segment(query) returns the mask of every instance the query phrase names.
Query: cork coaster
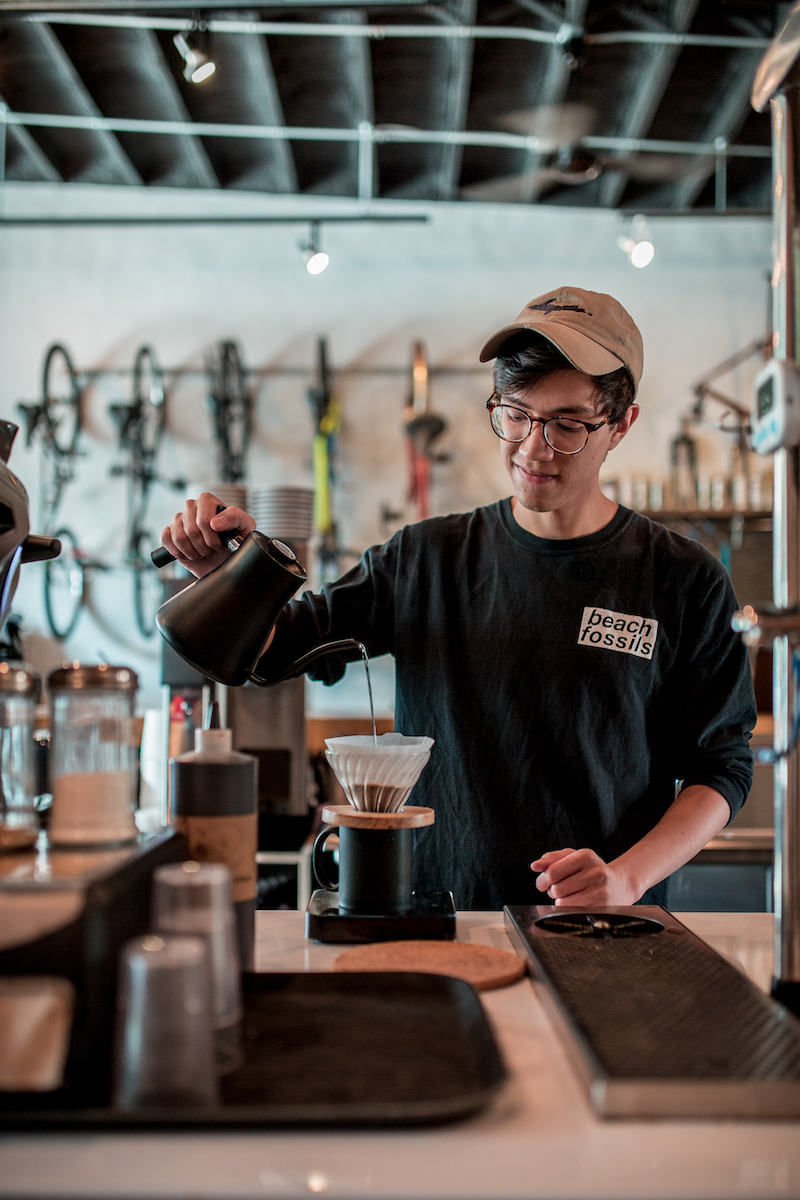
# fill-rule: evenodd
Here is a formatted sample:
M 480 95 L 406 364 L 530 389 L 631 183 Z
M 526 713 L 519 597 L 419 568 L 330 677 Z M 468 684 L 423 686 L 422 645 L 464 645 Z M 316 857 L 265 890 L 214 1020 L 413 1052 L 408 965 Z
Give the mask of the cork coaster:
M 333 967 L 338 971 L 413 971 L 447 975 L 465 980 L 481 991 L 506 986 L 521 979 L 525 972 L 525 965 L 516 955 L 510 952 L 480 945 L 445 941 L 405 940 L 375 943 L 356 947 L 338 956 Z

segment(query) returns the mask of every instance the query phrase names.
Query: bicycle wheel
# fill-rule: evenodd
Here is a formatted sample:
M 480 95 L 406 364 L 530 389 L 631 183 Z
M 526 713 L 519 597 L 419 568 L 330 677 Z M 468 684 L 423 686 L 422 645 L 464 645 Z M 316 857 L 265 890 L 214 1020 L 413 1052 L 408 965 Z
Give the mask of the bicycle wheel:
M 42 391 L 46 420 L 49 426 L 52 443 L 58 453 L 63 456 L 72 456 L 75 452 L 81 427 L 80 392 L 76 372 L 68 351 L 61 344 L 52 344 L 47 351 L 43 368 Z
M 245 456 L 252 425 L 252 401 L 247 387 L 245 370 L 237 343 L 229 340 L 217 344 L 210 353 L 207 362 L 209 390 L 215 417 L 216 436 L 220 452 L 221 472 L 221 482 L 241 482 L 245 475 Z
M 137 626 L 142 636 L 150 638 L 156 630 L 155 616 L 164 598 L 163 585 L 159 574 L 150 558 L 150 550 L 155 546 L 152 538 L 147 532 L 140 532 L 135 544 L 135 557 L 132 556 L 130 565 L 133 573 L 134 607 Z
M 163 375 L 152 349 L 146 345 L 139 348 L 135 358 L 133 372 L 133 408 L 136 412 L 138 423 L 139 442 L 144 456 L 154 457 L 164 429 L 166 411 Z
M 48 624 L 53 636 L 60 640 L 66 639 L 75 629 L 84 603 L 85 581 L 85 570 L 75 537 L 69 529 L 63 528 L 56 531 L 54 536 L 62 542 L 61 556 L 46 562 L 44 570 L 44 605 Z

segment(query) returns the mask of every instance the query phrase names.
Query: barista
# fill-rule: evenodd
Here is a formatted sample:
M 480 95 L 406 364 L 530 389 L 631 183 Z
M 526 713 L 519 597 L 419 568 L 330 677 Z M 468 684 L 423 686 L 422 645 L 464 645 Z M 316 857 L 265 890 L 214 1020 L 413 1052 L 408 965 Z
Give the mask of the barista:
M 436 808 L 436 822 L 415 843 L 415 887 L 451 889 L 460 909 L 548 902 L 576 906 L 665 902 L 667 876 L 694 856 L 737 813 L 749 790 L 753 765 L 747 739 L 756 717 L 747 654 L 729 624 L 736 602 L 726 571 L 705 549 L 605 497 L 598 476 L 605 457 L 627 435 L 639 414 L 635 398 L 643 363 L 641 334 L 627 312 L 611 296 L 562 287 L 536 299 L 485 344 L 481 361 L 497 358 L 488 416 L 513 486 L 513 497 L 482 508 L 405 527 L 383 546 L 370 548 L 357 566 L 317 595 L 306 593 L 283 610 L 264 658 L 270 675 L 321 642 L 350 636 L 362 641 L 372 656 L 391 652 L 397 661 L 396 729 L 437 739 L 432 758 L 415 789 L 414 802 Z M 253 529 L 253 519 L 234 507 L 216 515 L 217 498 L 207 493 L 188 503 L 162 535 L 162 543 L 198 577 L 225 559 L 217 533 L 230 528 Z M 342 676 L 346 662 L 332 656 L 315 662 L 313 676 L 330 684 Z

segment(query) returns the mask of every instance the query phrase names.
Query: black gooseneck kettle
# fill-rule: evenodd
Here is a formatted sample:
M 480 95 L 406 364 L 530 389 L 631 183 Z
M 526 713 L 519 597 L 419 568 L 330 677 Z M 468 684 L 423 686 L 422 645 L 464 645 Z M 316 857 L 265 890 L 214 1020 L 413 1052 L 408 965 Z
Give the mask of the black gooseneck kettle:
M 226 544 L 234 551 L 225 562 L 166 601 L 156 614 L 156 623 L 164 639 L 190 665 L 215 682 L 229 686 L 239 686 L 249 681 L 262 686 L 270 686 L 301 673 L 316 659 L 329 653 L 358 649 L 362 654 L 366 653 L 360 643 L 350 638 L 322 644 L 271 677 L 253 673 L 266 641 L 280 611 L 308 577 L 290 547 L 255 530 L 243 537 L 226 534 Z M 152 554 L 155 565 L 162 566 L 173 558 L 163 549 Z

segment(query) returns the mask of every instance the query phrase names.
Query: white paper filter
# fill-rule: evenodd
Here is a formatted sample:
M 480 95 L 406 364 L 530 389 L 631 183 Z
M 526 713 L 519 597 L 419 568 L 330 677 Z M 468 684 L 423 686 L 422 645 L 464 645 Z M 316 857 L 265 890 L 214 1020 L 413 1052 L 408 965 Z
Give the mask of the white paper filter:
M 402 807 L 428 761 L 435 740 L 428 737 L 409 737 L 395 732 L 379 735 L 377 747 L 370 735 L 354 735 L 326 739 L 326 757 L 342 787 L 350 804 L 359 811 L 374 811 L 393 812 Z

